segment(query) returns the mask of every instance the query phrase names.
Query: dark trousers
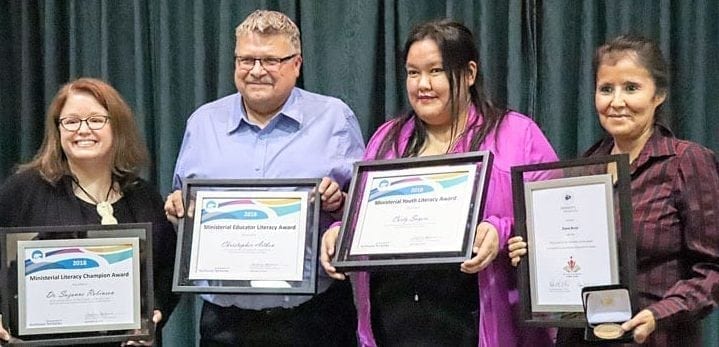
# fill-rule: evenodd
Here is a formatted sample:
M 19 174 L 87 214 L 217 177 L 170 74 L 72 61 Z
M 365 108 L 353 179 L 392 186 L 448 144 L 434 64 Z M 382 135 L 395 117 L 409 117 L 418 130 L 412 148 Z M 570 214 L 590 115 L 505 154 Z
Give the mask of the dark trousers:
M 295 308 L 274 308 L 263 310 L 248 310 L 235 307 L 222 307 L 208 302 L 204 303 L 200 322 L 201 346 L 207 347 L 218 346 L 254 346 L 258 345 L 277 346 L 353 346 L 357 344 L 356 331 L 357 323 L 351 288 L 349 281 L 336 281 L 327 290 Z

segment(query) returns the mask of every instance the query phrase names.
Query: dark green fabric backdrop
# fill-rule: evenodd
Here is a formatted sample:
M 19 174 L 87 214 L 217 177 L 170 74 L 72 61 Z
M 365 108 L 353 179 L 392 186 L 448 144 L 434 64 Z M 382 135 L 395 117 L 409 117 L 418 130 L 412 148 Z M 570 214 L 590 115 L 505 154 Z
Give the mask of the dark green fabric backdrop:
M 536 0 L 459 1 L 416 0 L 398 1 L 364 0 L 204 1 L 162 0 L 54 1 L 0 0 L 0 182 L 11 173 L 14 166 L 31 158 L 41 142 L 44 111 L 60 84 L 79 76 L 101 77 L 114 85 L 131 104 L 154 161 L 145 174 L 163 194 L 169 192 L 174 164 L 187 117 L 198 105 L 236 91 L 233 82 L 234 27 L 251 11 L 261 8 L 281 10 L 294 19 L 302 31 L 304 66 L 300 85 L 309 90 L 343 98 L 357 114 L 366 139 L 380 123 L 406 107 L 400 48 L 412 24 L 446 16 L 463 22 L 475 32 L 480 49 L 480 59 L 487 86 L 496 100 L 536 118 L 562 158 L 574 158 L 602 135 L 593 106 L 593 75 L 591 64 L 593 50 L 607 38 L 621 32 L 636 31 L 658 40 L 671 63 L 670 122 L 677 135 L 719 150 L 719 120 L 712 115 L 719 103 L 719 0 L 576 1 Z M 187 297 L 166 331 L 169 345 L 191 345 L 196 337 L 196 298 Z M 719 314 L 706 320 L 706 346 L 719 346 Z

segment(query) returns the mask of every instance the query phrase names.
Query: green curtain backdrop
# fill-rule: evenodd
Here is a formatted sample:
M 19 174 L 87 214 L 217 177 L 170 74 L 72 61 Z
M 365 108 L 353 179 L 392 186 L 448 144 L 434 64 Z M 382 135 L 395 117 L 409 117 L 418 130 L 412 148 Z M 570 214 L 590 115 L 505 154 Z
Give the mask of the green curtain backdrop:
M 44 111 L 60 84 L 82 75 L 106 79 L 120 91 L 133 108 L 153 160 L 145 175 L 164 194 L 170 191 L 171 177 L 187 117 L 198 105 L 236 91 L 233 82 L 234 27 L 249 13 L 257 8 L 281 10 L 297 22 L 302 33 L 304 65 L 299 85 L 311 91 L 336 96 L 346 101 L 357 114 L 366 139 L 378 125 L 407 106 L 400 48 L 410 28 L 419 22 L 448 16 L 464 23 L 475 32 L 480 50 L 480 63 L 488 89 L 497 101 L 536 118 L 562 158 L 573 158 L 602 136 L 593 105 L 593 75 L 591 64 L 594 49 L 608 38 L 626 31 L 640 32 L 659 41 L 672 67 L 672 81 L 668 108 L 672 127 L 677 135 L 719 151 L 719 120 L 712 114 L 719 102 L 719 0 L 580 1 L 576 0 L 498 0 L 494 1 L 380 0 L 83 0 L 69 1 L 0 0 L 0 182 L 12 173 L 15 164 L 29 160 L 41 143 Z M 196 296 L 186 296 L 164 333 L 169 346 L 192 346 L 197 336 L 198 305 Z M 705 346 L 719 346 L 719 313 L 705 319 Z

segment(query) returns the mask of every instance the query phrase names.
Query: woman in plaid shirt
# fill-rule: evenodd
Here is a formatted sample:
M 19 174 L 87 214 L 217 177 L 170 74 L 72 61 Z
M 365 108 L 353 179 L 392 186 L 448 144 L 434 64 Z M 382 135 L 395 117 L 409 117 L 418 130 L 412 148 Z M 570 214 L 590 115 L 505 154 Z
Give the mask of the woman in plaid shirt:
M 660 122 L 662 107 L 668 95 L 669 75 L 667 65 L 655 43 L 642 37 L 624 35 L 611 40 L 597 50 L 594 62 L 596 74 L 595 103 L 601 125 L 610 136 L 591 147 L 585 155 L 589 156 L 628 153 L 630 161 L 633 216 L 633 228 L 637 241 L 637 286 L 640 312 L 621 326 L 626 331 L 633 330 L 635 343 L 646 343 L 653 346 L 701 346 L 701 319 L 715 308 L 719 299 L 719 181 L 717 160 L 713 152 L 695 143 L 675 138 L 669 129 Z M 515 265 L 526 252 L 526 244 L 518 237 L 510 239 L 510 257 Z M 561 345 L 575 345 L 583 339 L 575 330 L 561 329 L 556 342 Z

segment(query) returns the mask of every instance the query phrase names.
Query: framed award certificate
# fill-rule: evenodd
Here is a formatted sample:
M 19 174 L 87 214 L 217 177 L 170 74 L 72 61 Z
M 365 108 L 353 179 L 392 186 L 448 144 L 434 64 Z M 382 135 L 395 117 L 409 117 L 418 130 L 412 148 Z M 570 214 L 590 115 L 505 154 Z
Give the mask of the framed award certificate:
M 471 152 L 467 153 L 427 157 L 372 161 L 356 163 L 349 194 L 349 205 L 346 206 L 335 259 L 333 264 L 339 271 L 396 269 L 408 266 L 417 267 L 428 267 L 444 264 L 460 263 L 470 258 L 477 224 L 481 217 L 492 157 L 490 152 Z
M 183 191 L 187 215 L 180 221 L 176 265 L 172 290 L 179 291 L 209 293 L 290 294 L 314 294 L 316 290 L 316 278 L 319 205 L 319 195 L 316 188 L 320 181 L 316 179 L 295 180 L 186 180 Z
M 628 158 L 624 155 L 604 157 L 595 157 L 569 161 L 525 166 L 512 168 L 516 232 L 526 240 L 528 252 L 520 264 L 519 282 L 524 321 L 529 324 L 544 326 L 584 327 L 585 323 L 581 290 L 586 287 L 617 285 L 633 288 L 635 259 L 634 237 L 631 231 L 631 199 L 629 189 Z
M 151 338 L 153 332 L 148 323 L 153 307 L 152 292 L 151 247 L 147 240 L 151 239 L 151 224 L 121 224 L 109 226 L 97 226 L 93 225 L 31 228 L 2 228 L 2 238 L 3 318 L 10 317 L 2 323 L 10 329 L 13 341 L 25 344 L 51 344 L 56 345 L 99 342 L 116 342 Z M 16 296 L 18 300 L 7 300 Z

